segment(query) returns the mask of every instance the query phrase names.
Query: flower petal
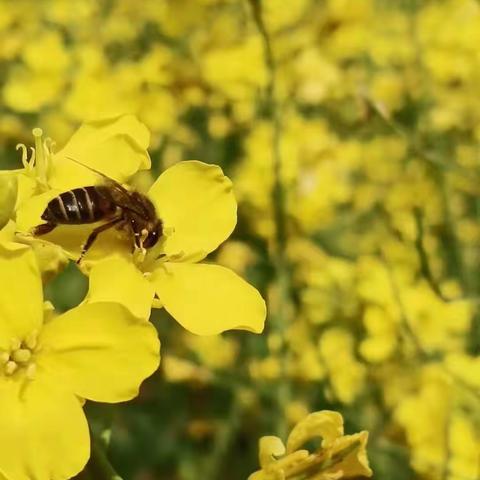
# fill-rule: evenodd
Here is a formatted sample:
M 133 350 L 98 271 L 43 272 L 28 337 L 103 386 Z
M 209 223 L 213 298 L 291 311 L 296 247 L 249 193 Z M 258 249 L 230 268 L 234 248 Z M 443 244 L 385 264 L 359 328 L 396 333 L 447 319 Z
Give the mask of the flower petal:
M 287 445 L 287 453 L 293 452 L 301 447 L 306 443 L 313 438 L 318 437 L 322 438 L 322 448 L 328 448 L 337 439 L 343 435 L 343 418 L 339 412 L 324 410 L 317 412 L 311 413 L 296 425 L 292 430 L 288 438 Z
M 217 248 L 232 232 L 236 224 L 236 212 L 237 206 L 231 182 L 223 173 L 220 167 L 203 163 L 198 161 L 180 162 L 166 170 L 157 180 L 149 191 L 149 196 L 155 205 L 158 215 L 164 223 L 165 229 L 170 229 L 174 232 L 164 238 L 164 251 L 168 256 L 182 254 L 191 261 L 198 261 Z
M 12 250 L 6 249 L 0 244 L 0 336 L 0 348 L 7 348 L 6 345 L 14 338 L 21 340 L 32 332 L 41 326 L 43 314 L 43 296 L 41 279 L 35 256 L 30 249 L 24 249 Z
M 27 174 L 23 170 L 17 177 L 17 196 L 15 206 L 15 211 L 26 201 L 30 198 L 36 193 L 37 189 L 37 181 L 35 177 Z
M 18 186 L 18 177 L 20 176 L 19 171 L 0 171 L 0 228 L 4 226 L 12 217 L 17 198 Z
M 136 396 L 141 382 L 157 369 L 159 362 L 159 341 L 154 327 L 148 322 L 138 321 L 124 306 L 114 303 L 93 303 L 77 307 L 53 319 L 43 327 L 39 340 L 39 344 L 42 351 L 38 358 L 38 365 L 59 378 L 61 382 L 67 384 L 77 395 L 90 400 L 105 402 L 118 402 L 128 400 Z
M 344 436 L 338 439 L 333 446 L 332 456 L 338 457 L 339 462 L 334 464 L 329 470 L 333 473 L 342 472 L 340 478 L 363 477 L 370 477 L 374 474 L 370 468 L 366 450 L 366 446 L 368 439 L 368 432 L 364 431 L 351 435 Z
M 158 296 L 168 312 L 184 327 L 191 332 L 201 335 L 217 334 L 226 330 L 235 329 L 248 330 L 257 333 L 262 332 L 266 315 L 265 303 L 257 290 L 232 271 L 218 265 L 202 264 L 196 264 L 166 263 L 153 272 L 151 279 L 155 287 Z
M 38 480 L 63 479 L 70 478 L 82 470 L 89 458 L 90 446 L 88 425 L 79 400 L 71 393 L 63 390 L 53 383 L 48 383 L 39 378 L 31 382 L 21 391 L 21 381 L 13 382 L 0 379 L 0 411 L 4 412 L 0 417 L 0 471 L 7 479 L 30 480 L 34 478 Z
M 17 210 L 16 216 L 17 230 L 23 233 L 28 233 L 33 227 L 46 222 L 40 218 L 47 206 L 49 201 L 57 196 L 61 193 L 59 190 L 50 190 L 44 193 L 30 197 L 25 201 L 20 204 Z
M 116 302 L 122 304 L 134 315 L 140 319 L 148 320 L 150 315 L 153 298 L 155 293 L 152 285 L 136 267 L 132 262 L 120 257 L 114 257 L 99 262 L 94 266 L 90 272 L 89 281 L 89 291 L 86 298 L 87 303 L 104 302 Z
M 117 118 L 83 124 L 74 134 L 62 150 L 55 154 L 50 167 L 48 180 L 50 186 L 64 191 L 76 187 L 102 183 L 101 177 L 87 168 L 68 159 L 70 157 L 87 166 L 91 167 L 120 182 L 124 182 L 140 169 L 149 169 L 151 165 L 150 157 L 147 152 L 150 136 L 148 129 L 132 115 L 126 115 Z
M 4 250 L 8 250 L 13 252 L 18 250 L 22 250 L 29 249 L 29 246 L 18 242 L 16 236 L 16 224 L 10 219 L 7 224 L 0 230 L 0 247 Z
M 267 467 L 272 464 L 276 461 L 276 457 L 280 457 L 286 454 L 286 450 L 285 446 L 280 438 L 275 436 L 262 436 L 259 441 L 259 462 L 261 467 L 263 468 Z

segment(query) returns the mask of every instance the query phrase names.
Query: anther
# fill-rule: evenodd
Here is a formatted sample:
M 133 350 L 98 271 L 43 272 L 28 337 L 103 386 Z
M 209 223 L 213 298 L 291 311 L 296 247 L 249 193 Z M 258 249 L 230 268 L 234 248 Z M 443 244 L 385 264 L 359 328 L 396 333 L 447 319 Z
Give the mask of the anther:
M 6 363 L 4 368 L 6 376 L 7 375 L 11 375 L 17 370 L 18 366 L 16 362 L 11 360 Z
M 10 359 L 10 354 L 7 352 L 1 352 L 0 355 L 0 365 L 5 365 Z
M 10 344 L 11 350 L 18 350 L 21 346 L 21 341 L 17 338 L 13 338 L 10 340 Z
M 13 352 L 12 357 L 15 362 L 20 363 L 27 363 L 30 359 L 32 355 L 31 356 L 31 351 L 28 349 L 18 349 Z
M 35 349 L 36 345 L 37 347 L 37 341 L 38 333 L 35 329 L 24 341 L 25 345 L 31 350 Z

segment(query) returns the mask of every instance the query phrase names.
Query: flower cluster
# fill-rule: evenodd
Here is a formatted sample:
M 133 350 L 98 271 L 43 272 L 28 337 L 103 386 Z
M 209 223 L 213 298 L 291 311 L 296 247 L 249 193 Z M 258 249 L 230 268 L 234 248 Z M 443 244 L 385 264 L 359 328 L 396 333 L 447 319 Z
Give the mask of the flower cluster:
M 159 343 L 156 330 L 149 320 L 152 307 L 163 307 L 187 329 L 199 335 L 213 335 L 229 329 L 243 329 L 261 333 L 266 313 L 264 301 L 257 290 L 227 268 L 209 263 L 197 264 L 229 236 L 236 224 L 236 204 L 231 183 L 218 167 L 195 161 L 179 163 L 162 174 L 146 194 L 152 201 L 163 231 L 154 249 L 136 245 L 134 227 L 109 231 L 78 260 L 79 266 L 90 279 L 88 293 L 81 304 L 59 315 L 43 296 L 42 273 L 49 272 L 44 281 L 50 280 L 64 268 L 69 258 L 77 258 L 90 229 L 108 224 L 108 215 L 95 223 L 84 221 L 75 188 L 81 188 L 87 197 L 90 212 L 102 208 L 93 201 L 104 198 L 96 191 L 103 180 L 119 189 L 137 170 L 149 168 L 148 131 L 134 116 L 123 116 L 115 119 L 83 125 L 58 153 L 39 128 L 34 129 L 35 147 L 28 158 L 26 147 L 21 144 L 23 169 L 2 172 L 12 183 L 13 201 L 0 204 L 5 220 L 0 236 L 0 402 L 6 415 L 0 415 L 1 435 L 0 472 L 9 480 L 71 478 L 84 467 L 89 457 L 90 444 L 88 425 L 81 408 L 85 400 L 114 403 L 132 399 L 138 395 L 140 383 L 157 369 L 159 362 Z M 63 209 L 63 215 L 53 218 L 59 222 L 48 224 L 48 236 L 39 228 L 53 201 Z M 129 204 L 119 203 L 112 215 L 124 214 Z M 63 195 L 71 196 L 71 204 L 64 200 Z M 135 195 L 124 189 L 126 198 Z
M 343 418 L 339 413 L 331 411 L 320 411 L 310 414 L 295 425 L 288 438 L 286 448 L 280 438 L 273 436 L 262 437 L 259 442 L 259 459 L 262 469 L 251 475 L 248 480 L 304 479 L 317 480 L 329 480 L 341 478 L 362 477 L 368 477 L 373 476 L 366 455 L 366 445 L 368 438 L 368 433 L 364 431 L 353 435 L 344 435 Z M 311 453 L 306 449 L 299 449 L 314 438 L 322 438 L 320 447 L 315 451 Z

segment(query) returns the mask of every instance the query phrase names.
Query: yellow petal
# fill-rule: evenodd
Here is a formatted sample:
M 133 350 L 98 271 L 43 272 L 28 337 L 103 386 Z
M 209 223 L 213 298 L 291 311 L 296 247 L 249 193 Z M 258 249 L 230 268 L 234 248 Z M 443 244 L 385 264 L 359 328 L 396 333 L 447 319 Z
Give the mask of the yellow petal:
M 286 452 L 285 446 L 280 438 L 275 436 L 265 436 L 260 438 L 259 443 L 259 463 L 262 468 L 264 468 L 271 464 L 275 462 L 277 457 L 283 456 Z
M 151 278 L 158 296 L 167 311 L 185 328 L 191 332 L 201 335 L 217 334 L 226 330 L 235 329 L 241 329 L 259 333 L 263 330 L 266 313 L 265 303 L 257 290 L 232 271 L 221 266 L 206 264 L 183 264 L 166 263 L 156 269 Z
M 338 412 L 325 410 L 310 414 L 297 424 L 292 430 L 288 438 L 287 445 L 287 453 L 290 453 L 298 449 L 307 442 L 313 438 L 318 437 L 322 438 L 322 447 L 327 448 L 330 444 L 343 435 L 343 418 Z
M 124 306 L 114 303 L 93 303 L 77 307 L 53 319 L 44 326 L 39 337 L 39 345 L 42 350 L 38 358 L 38 365 L 67 385 L 78 395 L 89 400 L 105 402 L 116 402 L 128 400 L 136 396 L 141 382 L 157 369 L 159 362 L 159 343 L 155 328 L 148 322 L 138 321 Z
M 102 302 L 116 302 L 123 305 L 138 318 L 148 320 L 150 315 L 153 298 L 155 293 L 152 285 L 136 267 L 132 262 L 120 257 L 114 257 L 97 263 L 90 272 L 89 283 L 89 291 L 86 300 L 89 303 Z
M 17 197 L 18 185 L 17 177 L 19 176 L 18 171 L 0 171 L 0 228 L 4 226 L 12 217 Z
M 17 229 L 18 231 L 26 234 L 30 232 L 33 227 L 46 222 L 40 218 L 46 208 L 49 201 L 61 193 L 59 190 L 48 190 L 50 191 L 30 197 L 23 202 L 19 206 L 17 210 L 16 217 Z
M 340 460 L 332 466 L 330 470 L 333 472 L 342 472 L 340 478 L 351 477 L 370 477 L 373 473 L 369 466 L 367 455 L 366 446 L 368 439 L 368 432 L 364 431 L 356 434 L 344 436 L 336 440 L 332 454 L 332 459 L 338 458 Z
M 203 163 L 198 161 L 180 162 L 166 170 L 157 180 L 149 191 L 149 196 L 155 205 L 158 215 L 164 223 L 165 229 L 173 232 L 164 239 L 164 252 L 168 255 L 183 254 L 190 261 L 198 261 L 217 248 L 232 232 L 236 224 L 236 212 L 237 206 L 231 182 L 223 173 L 220 167 Z
M 37 189 L 37 181 L 35 177 L 27 174 L 23 171 L 22 173 L 17 176 L 17 197 L 15 207 L 15 211 L 27 200 L 34 195 Z
M 102 179 L 99 175 L 76 163 L 66 157 L 71 157 L 85 165 L 91 167 L 120 182 L 124 182 L 140 169 L 148 169 L 152 165 L 147 151 L 150 135 L 147 128 L 132 115 L 125 115 L 117 118 L 88 123 L 81 126 L 71 138 L 64 148 L 54 155 L 50 168 L 48 181 L 50 186 L 64 191 L 76 187 L 102 183 Z
M 24 389 L 20 390 L 21 382 L 10 381 L 0 378 L 0 411 L 5 413 L 0 416 L 0 471 L 8 480 L 45 480 L 70 478 L 82 470 L 89 457 L 90 447 L 88 425 L 79 401 L 72 393 L 63 390 L 53 383 L 48 383 L 39 378 L 29 383 Z
M 0 248 L 4 250 L 14 251 L 19 250 L 24 250 L 29 248 L 28 245 L 23 244 L 18 242 L 16 236 L 16 232 L 17 228 L 15 223 L 11 219 L 0 231 Z
M 34 253 L 29 249 L 7 250 L 0 245 L 0 348 L 4 348 L 14 338 L 21 340 L 41 326 L 43 314 L 43 295 L 40 275 Z

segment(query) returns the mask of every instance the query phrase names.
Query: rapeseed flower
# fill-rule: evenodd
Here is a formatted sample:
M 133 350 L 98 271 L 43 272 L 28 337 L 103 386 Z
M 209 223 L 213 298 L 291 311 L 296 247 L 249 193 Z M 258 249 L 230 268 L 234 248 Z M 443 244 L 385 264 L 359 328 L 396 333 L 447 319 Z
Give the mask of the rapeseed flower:
M 129 249 L 119 250 L 115 256 L 97 264 L 92 268 L 89 298 L 104 298 L 105 293 L 102 285 L 113 283 L 125 292 L 122 302 L 133 311 L 145 311 L 149 309 L 155 294 L 158 300 L 154 304 L 160 304 L 185 328 L 194 333 L 204 335 L 216 334 L 229 329 L 245 329 L 258 333 L 262 331 L 266 313 L 265 304 L 257 290 L 232 271 L 222 266 L 198 262 L 203 259 L 231 234 L 236 222 L 236 204 L 230 180 L 224 176 L 220 168 L 197 161 L 179 162 L 164 172 L 153 185 L 148 193 L 164 226 L 164 238 L 143 258 L 137 259 L 129 253 Z M 103 250 L 104 257 L 109 253 Z
M 84 272 L 101 259 L 112 257 L 92 271 L 89 298 L 108 300 L 116 286 L 115 301 L 119 290 L 125 293 L 120 300 L 138 316 L 147 318 L 155 293 L 158 298 L 156 305 L 160 304 L 187 329 L 197 334 L 215 334 L 228 329 L 237 328 L 258 332 L 262 331 L 266 313 L 265 304 L 258 291 L 230 270 L 218 265 L 197 263 L 218 247 L 232 232 L 235 226 L 237 206 L 231 182 L 219 167 L 196 161 L 185 161 L 172 166 L 157 179 L 147 193 L 163 226 L 163 234 L 160 242 L 146 254 L 141 252 L 131 253 L 132 239 L 113 230 L 103 234 L 85 258 Z M 40 218 L 49 200 L 66 190 L 79 186 L 92 185 L 102 180 L 99 175 L 68 159 L 73 158 L 121 182 L 141 168 L 149 168 L 149 158 L 145 148 L 148 141 L 148 130 L 132 117 L 124 117 L 115 121 L 84 125 L 58 154 L 52 155 L 51 165 L 47 167 L 42 185 L 48 185 L 46 191 L 25 200 L 16 213 L 19 230 L 27 232 L 42 222 Z M 59 228 L 43 238 L 61 246 L 74 258 L 78 258 L 81 247 L 92 227 L 83 225 L 78 227 L 68 225 Z M 37 158 L 32 168 L 38 169 L 41 165 Z M 114 156 L 119 159 L 114 163 L 105 161 Z M 40 143 L 36 151 L 43 151 Z M 40 173 L 34 172 L 38 182 Z M 133 133 L 127 134 L 129 125 Z M 141 141 L 133 142 L 139 136 Z
M 81 407 L 85 399 L 110 403 L 125 401 L 136 397 L 141 382 L 155 371 L 159 363 L 159 344 L 155 330 L 148 322 L 139 321 L 123 306 L 113 303 L 84 304 L 60 315 L 56 315 L 49 304 L 43 301 L 41 277 L 34 255 L 30 248 L 12 241 L 5 234 L 0 239 L 0 278 L 2 286 L 0 290 L 0 408 L 3 413 L 0 417 L 0 476 L 8 480 L 47 480 L 71 478 L 83 468 L 89 457 L 90 442 L 88 424 Z
M 343 418 L 338 412 L 324 410 L 310 414 L 298 423 L 292 430 L 285 446 L 280 438 L 272 436 L 267 436 L 260 439 L 259 457 L 261 469 L 250 476 L 248 480 L 292 480 L 296 479 L 329 480 L 362 476 L 369 477 L 373 475 L 368 463 L 366 448 L 369 433 L 365 431 L 351 435 L 344 435 Z M 309 440 L 322 438 L 320 447 L 313 452 L 302 448 Z

